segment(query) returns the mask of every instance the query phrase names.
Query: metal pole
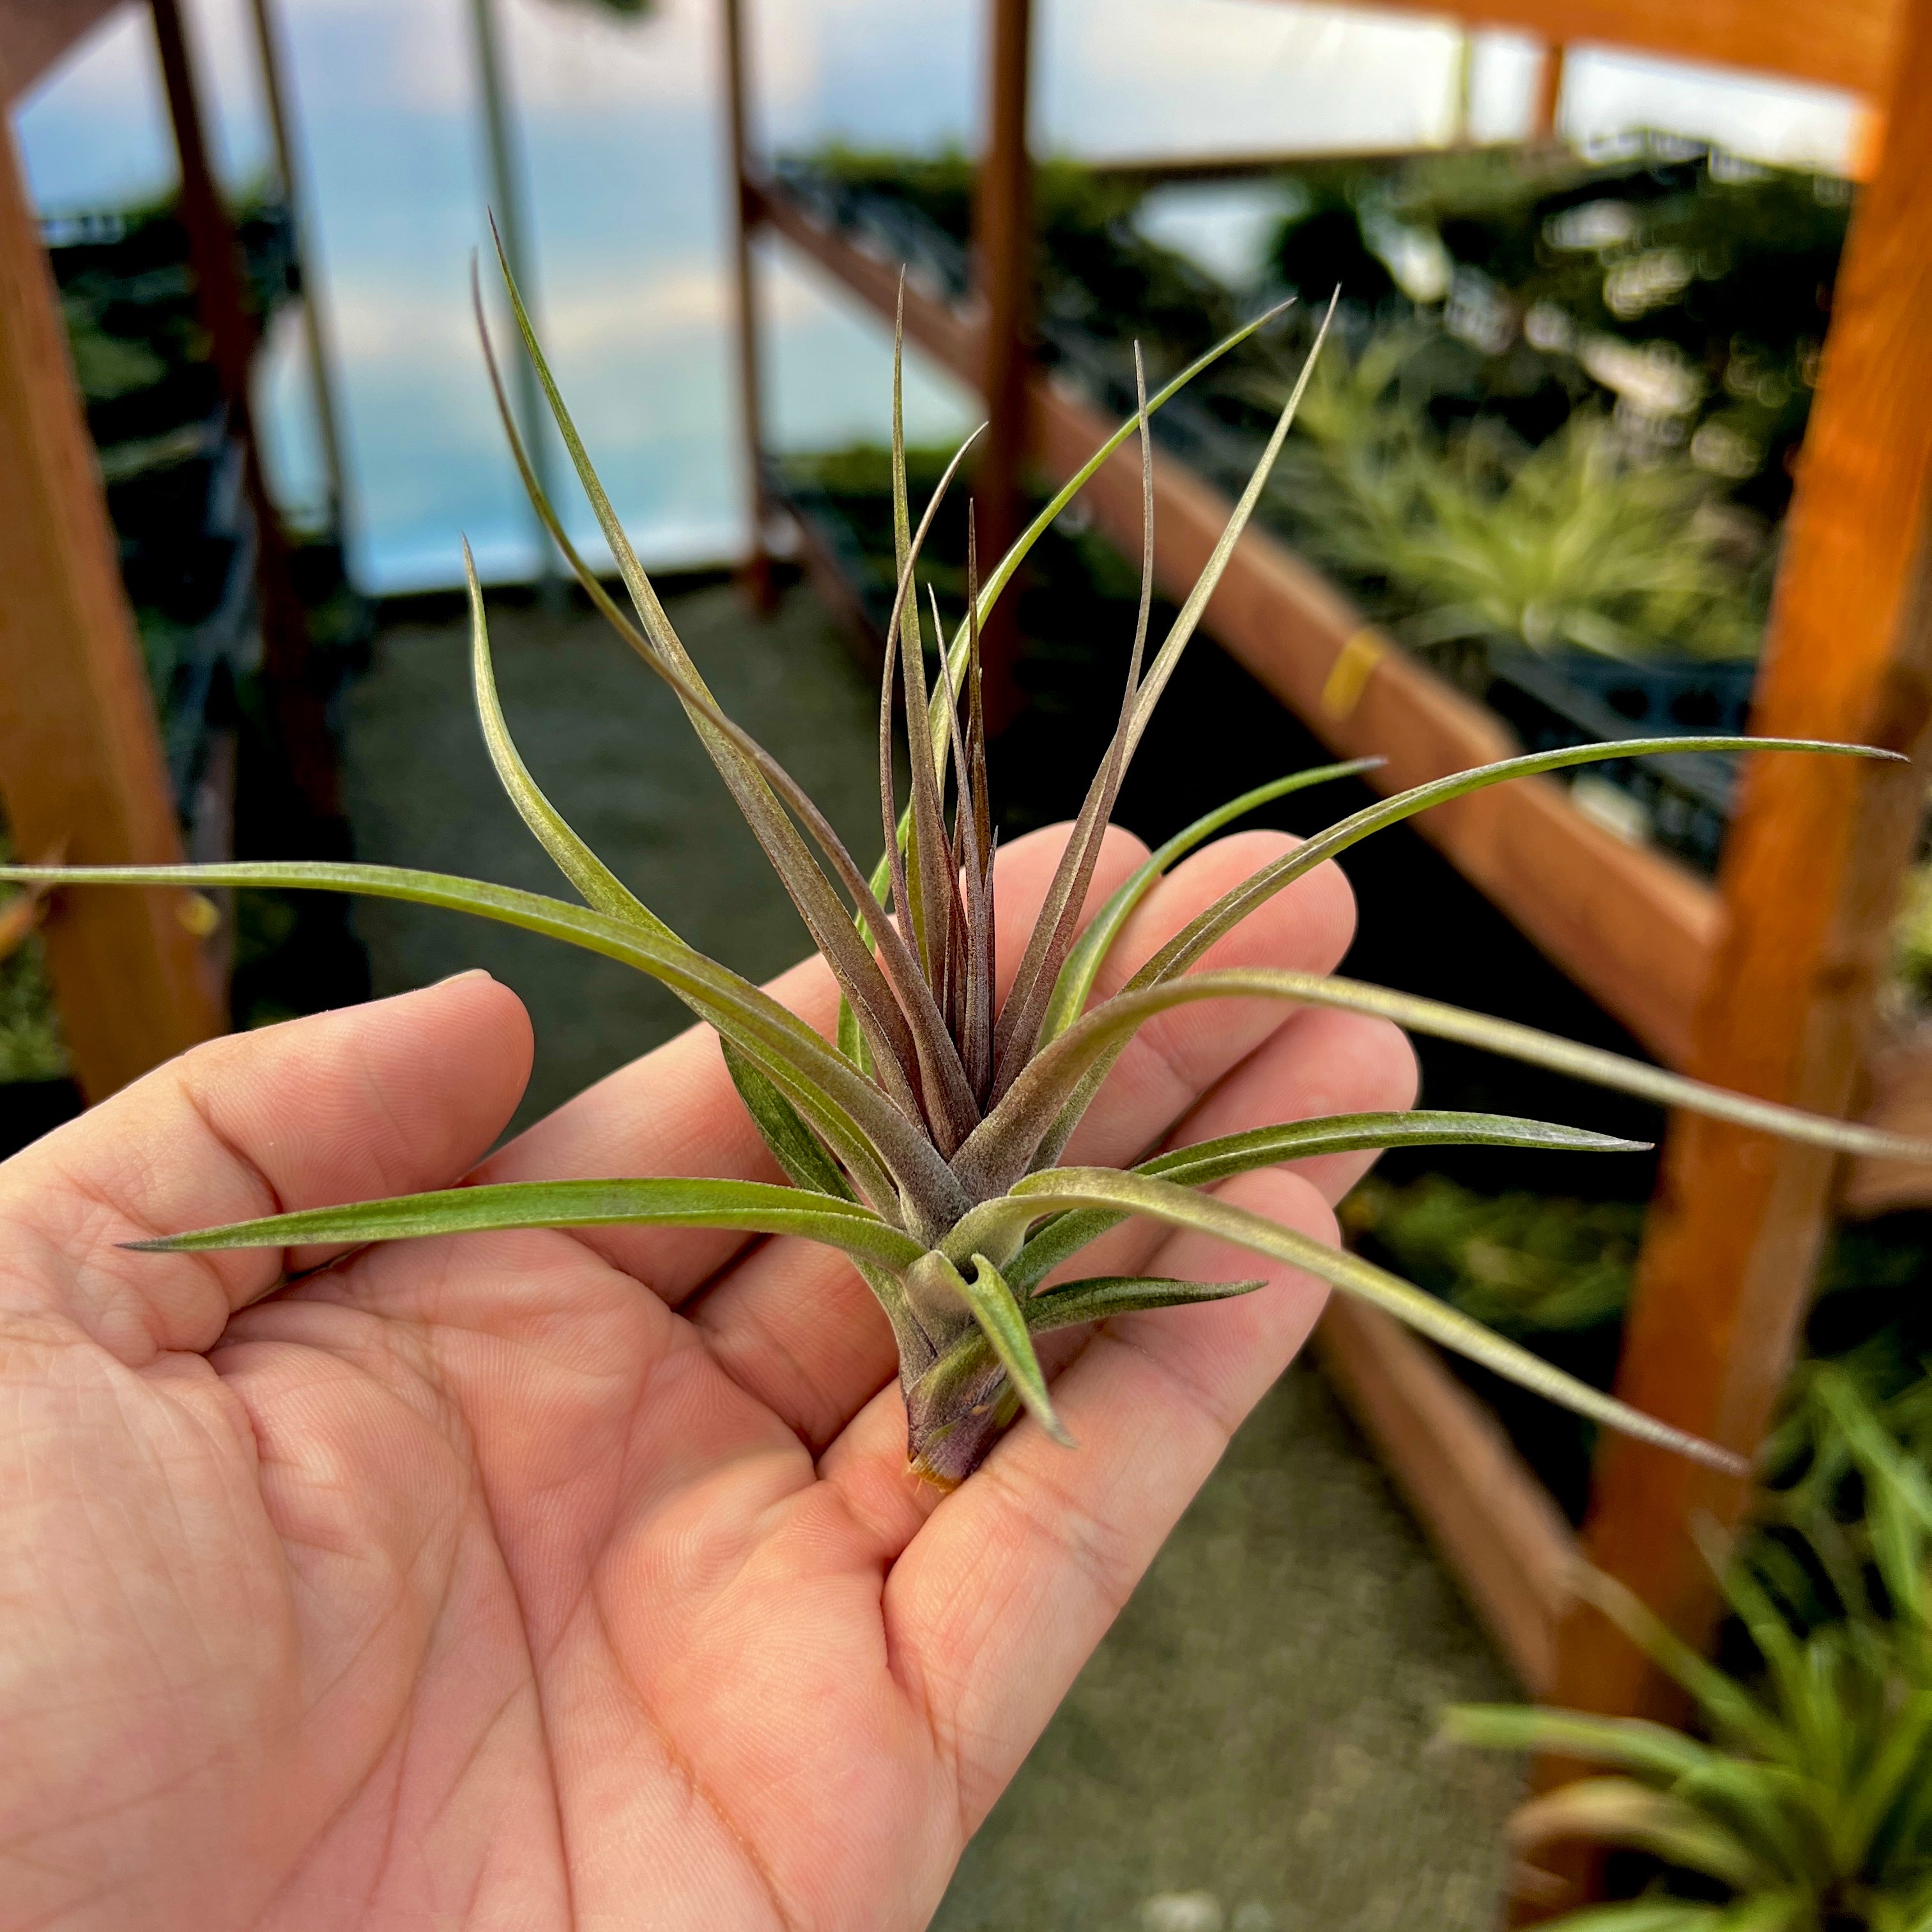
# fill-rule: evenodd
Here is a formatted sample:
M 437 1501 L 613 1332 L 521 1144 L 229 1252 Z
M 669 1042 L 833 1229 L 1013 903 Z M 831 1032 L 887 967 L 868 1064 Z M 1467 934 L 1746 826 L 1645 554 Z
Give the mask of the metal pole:
M 537 315 L 535 264 L 527 244 L 522 172 L 513 134 L 498 37 L 494 0 L 472 0 L 471 9 L 494 216 L 508 263 L 528 312 Z M 520 346 L 513 346 L 513 394 L 520 427 L 538 483 L 554 504 L 556 500 L 552 443 L 535 369 Z M 536 544 L 537 586 L 547 606 L 560 605 L 562 585 L 549 537 L 532 508 L 530 517 Z
M 310 228 L 305 216 L 305 200 L 298 176 L 286 93 L 283 85 L 278 37 L 271 13 L 271 0 L 251 0 L 251 9 L 280 181 L 293 225 L 302 280 L 302 313 L 316 406 L 317 425 L 331 500 L 332 517 L 339 536 L 345 534 L 349 512 L 339 407 L 335 392 L 333 352 L 321 299 Z
M 764 614 L 775 607 L 775 590 L 765 536 L 768 508 L 763 474 L 761 368 L 750 232 L 758 218 L 758 205 L 748 176 L 746 87 L 740 0 L 722 0 L 728 148 L 731 178 L 731 242 L 740 402 L 747 500 L 748 548 L 743 566 L 743 580 L 754 608 Z

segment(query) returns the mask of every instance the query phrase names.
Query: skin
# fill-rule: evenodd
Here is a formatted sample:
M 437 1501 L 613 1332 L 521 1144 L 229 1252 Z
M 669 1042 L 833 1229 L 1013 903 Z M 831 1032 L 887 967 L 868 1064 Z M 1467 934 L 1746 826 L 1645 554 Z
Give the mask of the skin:
M 516 997 L 480 973 L 398 998 L 208 1044 L 0 1167 L 0 1927 L 172 1927 L 912 1928 L 927 1922 L 962 1851 L 1247 1412 L 1301 1346 L 1324 1298 L 1310 1279 L 1203 1239 L 1129 1223 L 1078 1269 L 1269 1280 L 1252 1296 L 1054 1338 L 1055 1400 L 1081 1446 L 1064 1451 L 1025 1420 L 950 1496 L 909 1478 L 888 1328 L 849 1266 L 823 1249 L 693 1231 L 526 1232 L 326 1253 L 130 1254 L 117 1243 L 262 1214 L 484 1179 L 677 1172 L 777 1179 L 701 1029 L 630 1065 L 485 1161 L 527 1077 L 532 1034 Z M 1232 1000 L 1185 1009 L 1148 1026 L 1124 1059 L 1068 1157 L 1106 1161 L 1277 1119 L 1408 1103 L 1414 1062 L 1394 1029 L 1359 1017 Z M 1352 899 L 1332 865 L 1298 882 L 1218 947 L 1208 964 L 1332 968 L 1352 931 Z M 1252 833 L 1208 848 L 1157 888 L 1124 937 L 1110 985 L 1284 841 Z M 1329 1239 L 1331 1205 L 1366 1162 L 1336 1159 L 1241 1178 L 1224 1194 Z M 1043 891 L 1059 833 L 1018 841 L 1001 859 L 999 931 L 1017 938 Z M 780 997 L 829 1033 L 836 996 L 816 961 L 775 982 Z M 1143 850 L 1115 833 L 1093 887 L 1096 908 Z

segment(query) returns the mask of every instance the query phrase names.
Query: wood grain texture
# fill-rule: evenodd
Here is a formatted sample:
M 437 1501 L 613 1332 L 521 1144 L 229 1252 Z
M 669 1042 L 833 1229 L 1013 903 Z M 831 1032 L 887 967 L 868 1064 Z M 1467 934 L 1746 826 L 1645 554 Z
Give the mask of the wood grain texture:
M 1555 1672 L 1558 1628 L 1571 1600 L 1576 1540 L 1568 1524 L 1490 1412 L 1450 1372 L 1433 1350 L 1388 1315 L 1339 1294 L 1331 1298 L 1314 1338 L 1326 1376 L 1530 1695 L 1544 1694 Z
M 1932 160 L 1932 0 L 1912 0 L 1887 148 L 1851 230 L 1793 504 L 1754 711 L 1754 729 L 1863 741 L 1922 753 L 1932 716 L 1932 624 L 1926 596 L 1924 538 L 1932 458 L 1932 391 L 1918 376 L 1932 360 L 1932 207 L 1922 188 Z M 1726 921 L 1688 1069 L 1726 1087 L 1833 1115 L 1849 1110 L 1872 1041 L 1874 992 L 1924 791 L 1923 769 L 1760 758 L 1748 766 L 1720 880 Z M 1639 1269 L 1616 1393 L 1666 1420 L 1749 1454 L 1760 1442 L 1790 1363 L 1827 1221 L 1832 1165 L 1827 1156 L 1714 1123 L 1674 1119 Z M 1718 1611 L 1713 1580 L 1690 1539 L 1696 1516 L 1734 1521 L 1745 1498 L 1744 1485 L 1620 1438 L 1605 1444 L 1586 1542 L 1592 1559 L 1624 1582 L 1694 1642 L 1706 1637 Z M 1637 1652 L 1596 1612 L 1579 1608 L 1565 1631 L 1556 1690 L 1562 1702 L 1603 1712 L 1670 1712 L 1676 1702 Z
M 70 863 L 176 862 L 182 853 L 144 668 L 68 357 L 57 300 L 10 137 L 0 130 L 0 792 L 16 848 L 34 856 L 62 848 Z M 47 962 L 80 1084 L 94 1100 L 221 1028 L 218 988 L 182 918 L 182 893 L 98 890 L 58 895 L 44 927 Z

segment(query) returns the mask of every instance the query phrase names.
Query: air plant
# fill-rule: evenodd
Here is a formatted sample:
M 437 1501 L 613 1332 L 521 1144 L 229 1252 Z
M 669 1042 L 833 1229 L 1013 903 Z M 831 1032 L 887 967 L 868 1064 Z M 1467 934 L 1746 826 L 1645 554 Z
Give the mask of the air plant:
M 1762 1668 L 1744 1679 L 1700 1658 L 1614 1580 L 1586 1570 L 1580 1586 L 1690 1699 L 1708 1736 L 1694 1738 L 1651 1721 L 1526 1706 L 1464 1706 L 1447 1714 L 1449 1738 L 1484 1748 L 1548 1751 L 1604 1768 L 1528 1802 L 1513 1819 L 1509 1836 L 1519 1852 L 1578 1838 L 1650 1854 L 1664 1870 L 1640 1898 L 1587 1908 L 1552 1922 L 1569 1932 L 1912 1932 L 1932 1919 L 1932 1483 L 1844 1370 L 1820 1364 L 1809 1380 L 1804 1401 L 1820 1463 L 1833 1484 L 1854 1473 L 1863 1487 L 1863 1510 L 1850 1526 L 1816 1508 L 1802 1548 L 1783 1538 L 1759 1538 L 1745 1560 L 1727 1564 L 1713 1542 L 1706 1548 Z
M 767 993 L 684 944 L 600 862 L 545 798 L 516 751 L 494 685 L 482 596 L 469 565 L 475 694 L 490 758 L 518 811 L 585 904 L 423 872 L 342 862 L 0 872 L 74 883 L 296 886 L 366 893 L 470 911 L 626 962 L 667 986 L 717 1033 L 736 1088 L 789 1184 L 652 1177 L 488 1185 L 287 1214 L 137 1244 L 176 1250 L 361 1241 L 519 1227 L 650 1223 L 800 1235 L 841 1250 L 870 1286 L 896 1336 L 912 1468 L 943 1485 L 968 1477 L 1022 1410 L 1065 1442 L 1034 1343 L 1047 1330 L 1240 1294 L 1258 1284 L 1060 1274 L 1101 1233 L 1132 1216 L 1202 1232 L 1289 1264 L 1385 1308 L 1440 1342 L 1598 1420 L 1726 1468 L 1737 1460 L 1580 1384 L 1389 1272 L 1213 1196 L 1213 1184 L 1238 1173 L 1318 1154 L 1434 1143 L 1613 1150 L 1633 1144 L 1532 1120 L 1420 1110 L 1289 1122 L 1154 1155 L 1129 1170 L 1055 1165 L 1118 1056 L 1146 1021 L 1196 1000 L 1254 996 L 1373 1014 L 1642 1096 L 1831 1148 L 1932 1159 L 1932 1145 L 1846 1126 L 1726 1093 L 1515 1024 L 1346 980 L 1289 970 L 1196 970 L 1210 946 L 1275 893 L 1375 831 L 1490 784 L 1597 759 L 1738 742 L 1676 737 L 1542 752 L 1441 779 L 1362 809 L 1255 873 L 1178 933 L 1108 1000 L 1090 1004 L 1097 976 L 1132 910 L 1168 867 L 1236 816 L 1270 799 L 1365 769 L 1363 760 L 1288 776 L 1198 820 L 1156 850 L 1082 928 L 1082 914 L 1104 832 L 1127 766 L 1260 495 L 1295 412 L 1292 396 L 1207 566 L 1150 658 L 1152 500 L 1148 418 L 1197 372 L 1269 320 L 1258 317 L 1149 398 L 1096 452 L 981 584 L 969 536 L 967 610 L 928 680 L 918 556 L 953 470 L 911 526 L 895 361 L 893 441 L 897 587 L 878 716 L 883 860 L 868 876 L 778 762 L 720 711 L 677 636 L 598 481 L 511 282 L 510 299 L 523 342 L 634 608 L 627 616 L 579 556 L 535 477 L 508 408 L 476 293 L 478 325 L 512 450 L 539 515 L 591 600 L 676 697 L 843 991 L 836 1040 L 825 1040 Z M 1030 547 L 1104 461 L 1138 435 L 1144 484 L 1143 594 L 1117 723 L 1004 1000 L 994 986 L 994 842 L 981 694 L 980 628 Z M 904 702 L 911 800 L 902 813 L 894 781 L 896 688 Z M 1751 747 L 1884 757 L 1853 747 L 1759 740 Z
M 1352 574 L 1385 580 L 1404 640 L 1421 650 L 1469 642 L 1512 644 L 1540 652 L 1568 647 L 1630 661 L 1670 652 L 1715 659 L 1750 657 L 1757 647 L 1745 576 L 1725 557 L 1720 536 L 1699 514 L 1713 496 L 1711 481 L 1681 457 L 1634 458 L 1610 422 L 1590 407 L 1576 410 L 1551 437 L 1529 449 L 1496 419 L 1480 419 L 1445 439 L 1404 379 L 1426 332 L 1413 327 L 1388 331 L 1370 341 L 1352 364 L 1340 357 L 1311 388 L 1299 423 L 1305 446 L 1290 503 L 1312 548 Z

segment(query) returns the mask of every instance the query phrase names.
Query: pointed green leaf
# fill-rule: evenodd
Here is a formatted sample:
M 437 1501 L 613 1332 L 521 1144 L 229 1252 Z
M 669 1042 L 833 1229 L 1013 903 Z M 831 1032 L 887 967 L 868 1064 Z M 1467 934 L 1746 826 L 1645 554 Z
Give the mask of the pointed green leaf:
M 1052 1439 L 1065 1447 L 1076 1446 L 1054 1411 L 1021 1307 L 997 1269 L 982 1256 L 972 1258 L 970 1274 L 964 1274 L 936 1250 L 922 1257 L 917 1272 L 935 1280 L 964 1303 L 1025 1406 Z
M 1409 1030 L 1455 1041 L 1657 1102 L 1836 1152 L 1894 1160 L 1932 1162 L 1932 1142 L 1844 1124 L 1726 1090 L 1508 1021 L 1347 980 L 1266 968 L 1200 972 L 1121 993 L 1088 1014 L 1036 1058 L 954 1157 L 953 1166 L 970 1192 L 984 1198 L 1008 1187 L 1030 1162 L 1052 1156 L 1056 1127 L 1076 1096 L 1098 1089 L 1091 1076 L 1108 1066 L 1127 1038 L 1154 1014 L 1202 999 L 1250 996 L 1281 998 L 1383 1017 Z
M 776 1161 L 796 1187 L 849 1200 L 854 1198 L 849 1182 L 784 1095 L 732 1041 L 721 1036 L 722 1052 L 730 1076 L 748 1112 Z
M 1244 881 L 1201 914 L 1136 972 L 1124 991 L 1134 992 L 1172 979 L 1196 962 L 1214 943 L 1286 886 L 1372 833 L 1478 789 L 1518 778 L 1610 760 L 1690 752 L 1800 752 L 1899 762 L 1902 754 L 1874 748 L 1818 741 L 1717 736 L 1664 737 L 1560 748 L 1492 763 L 1412 788 L 1344 819 Z M 1058 1160 L 1120 1049 L 1117 1046 L 1106 1054 L 1065 1098 L 1059 1117 L 1039 1143 L 1040 1165 Z
M 1620 1767 L 1672 1780 L 1708 1774 L 1724 1764 L 1720 1754 L 1668 1726 L 1647 1720 L 1603 1717 L 1570 1711 L 1518 1705 L 1460 1705 L 1444 1709 L 1439 1733 L 1447 1742 L 1468 1747 L 1561 1756 Z
M 1267 803 L 1312 785 L 1360 774 L 1378 766 L 1383 760 L 1371 757 L 1297 772 L 1255 788 L 1200 818 L 1158 848 L 1115 892 L 1084 930 L 1064 964 L 1039 1036 L 1042 1044 L 1052 1041 L 1079 1017 L 1111 950 L 1132 913 L 1164 874 L 1183 857 L 1236 820 Z
M 818 1096 L 817 1111 L 806 1110 L 822 1132 L 835 1121 L 842 1138 L 834 1144 L 850 1166 L 855 1156 L 884 1167 L 934 1226 L 949 1226 L 967 1206 L 962 1189 L 927 1138 L 896 1106 L 803 1022 L 768 994 L 675 938 L 537 894 L 484 882 L 404 868 L 304 860 L 176 867 L 0 868 L 0 879 L 44 880 L 51 884 L 268 887 L 353 892 L 466 911 L 568 942 L 625 962 L 660 980 L 721 1030 L 726 1029 L 777 1079 L 777 1064 L 789 1069 L 788 1092 L 796 1104 L 802 1094 Z
M 1510 1847 L 1521 1853 L 1566 1840 L 1583 1840 L 1640 1850 L 1741 1891 L 1760 1887 L 1784 1875 L 1767 1869 L 1749 1845 L 1695 1805 L 1625 1776 L 1580 1779 L 1534 1798 L 1519 1808 L 1508 1822 Z
M 1158 1277 L 1102 1276 L 1070 1281 L 1018 1302 L 1028 1329 L 1034 1334 L 1128 1314 L 1155 1311 L 1238 1298 L 1264 1286 L 1260 1280 L 1207 1282 Z
M 624 1225 L 700 1227 L 802 1236 L 897 1269 L 910 1266 L 922 1253 L 919 1244 L 850 1200 L 760 1183 L 676 1178 L 490 1184 L 294 1212 L 126 1245 L 144 1251 L 178 1252 L 381 1240 L 506 1229 Z
M 612 874 L 547 799 L 526 769 L 510 736 L 494 680 L 482 590 L 466 537 L 463 548 L 471 622 L 472 682 L 484 740 L 497 776 L 524 822 L 587 904 L 598 911 L 668 936 L 671 931 Z
M 1381 1308 L 1436 1342 L 1592 1420 L 1731 1474 L 1742 1474 L 1745 1464 L 1732 1452 L 1671 1427 L 1597 1390 L 1466 1317 L 1433 1296 L 1357 1257 L 1232 1204 L 1157 1178 L 1104 1168 L 1060 1168 L 1027 1177 L 1012 1189 L 1013 1196 L 1054 1208 L 1100 1207 L 1207 1233 L 1285 1262 Z
M 1145 731 L 1154 709 L 1214 594 L 1266 484 L 1315 370 L 1336 314 L 1340 292 L 1338 285 L 1297 380 L 1244 488 L 1136 694 L 1128 741 L 1130 752 Z
M 1000 597 L 1033 548 L 1106 463 L 1138 433 L 1141 412 L 1137 410 L 1124 420 L 1055 493 L 984 580 L 976 608 L 977 622 L 983 629 Z M 1260 314 L 1203 352 L 1148 399 L 1147 414 L 1154 415 L 1208 368 L 1286 312 L 1296 300 L 1292 297 Z M 962 622 L 948 648 L 949 671 L 956 688 L 964 670 L 969 640 L 968 626 Z M 938 752 L 938 740 L 948 733 L 945 721 L 938 712 L 938 692 L 928 722 Z
M 1289 1161 L 1334 1154 L 1430 1145 L 1497 1145 L 1530 1150 L 1609 1153 L 1643 1151 L 1648 1144 L 1534 1120 L 1467 1112 L 1408 1110 L 1321 1118 L 1220 1137 L 1154 1156 L 1132 1170 L 1188 1186 L 1208 1186 L 1229 1177 Z M 1056 1216 L 1029 1238 L 1005 1271 L 1016 1294 L 1024 1296 L 1049 1273 L 1124 1217 L 1096 1211 Z
M 1130 987 L 1152 984 L 1186 969 L 1220 937 L 1281 888 L 1372 833 L 1477 790 L 1516 778 L 1604 761 L 1690 752 L 1796 752 L 1903 762 L 1900 754 L 1869 747 L 1829 742 L 1721 734 L 1662 736 L 1564 747 L 1528 754 L 1448 776 L 1382 800 L 1332 826 L 1238 886 L 1192 921 L 1138 972 Z

